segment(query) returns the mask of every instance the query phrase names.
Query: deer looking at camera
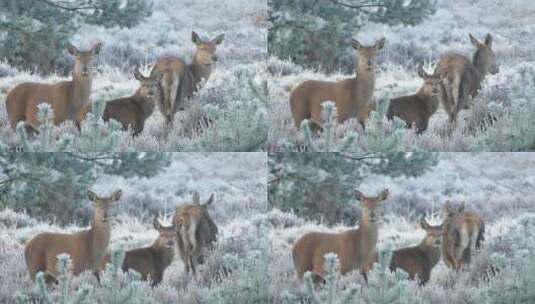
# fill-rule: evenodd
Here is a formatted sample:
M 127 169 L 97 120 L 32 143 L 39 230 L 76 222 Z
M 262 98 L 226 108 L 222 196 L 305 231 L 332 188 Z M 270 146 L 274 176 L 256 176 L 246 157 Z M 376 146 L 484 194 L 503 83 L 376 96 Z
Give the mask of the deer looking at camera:
M 119 200 L 121 196 L 121 190 L 117 190 L 110 197 L 99 197 L 93 191 L 89 190 L 87 194 L 95 209 L 90 229 L 71 234 L 55 233 L 41 233 L 29 241 L 26 245 L 24 254 L 29 274 L 32 280 L 35 280 L 36 273 L 41 272 L 45 272 L 45 279 L 48 283 L 57 282 L 58 271 L 56 267 L 58 255 L 64 253 L 69 255 L 72 261 L 72 266 L 73 274 L 76 275 L 86 270 L 92 270 L 98 280 L 101 262 L 107 250 L 109 241 L 111 236 L 110 213 L 110 209 L 113 203 Z
M 217 239 L 218 228 L 208 213 L 208 207 L 213 203 L 214 197 L 213 193 L 204 204 L 200 204 L 200 196 L 198 192 L 194 192 L 192 203 L 177 207 L 173 218 L 173 222 L 177 228 L 177 245 L 179 253 L 187 271 L 185 272 L 196 274 L 196 265 L 204 263 L 204 259 L 207 251 L 212 249 Z
M 132 96 L 112 100 L 106 103 L 102 118 L 105 122 L 113 119 L 121 124 L 124 131 L 131 127 L 133 131 L 133 136 L 137 136 L 143 131 L 145 122 L 147 118 L 153 114 L 155 103 L 159 98 L 159 83 L 164 75 L 157 73 L 150 77 L 146 77 L 136 68 L 134 72 L 134 78 L 140 82 L 140 86 Z M 89 102 L 79 114 L 79 121 L 82 122 L 85 120 L 87 113 L 91 111 L 92 105 Z
M 484 240 L 485 224 L 481 217 L 475 212 L 465 210 L 465 204 L 463 203 L 457 208 L 453 207 L 448 200 L 443 207 L 444 226 L 443 231 L 443 245 L 442 243 L 443 259 L 448 267 L 456 269 L 460 269 L 462 266 L 471 262 L 471 254 L 481 247 L 481 244 Z
M 394 116 L 404 120 L 408 128 L 412 128 L 413 124 L 416 126 L 416 132 L 419 134 L 423 132 L 427 129 L 430 117 L 437 111 L 439 102 L 438 98 L 441 88 L 441 75 L 431 75 L 426 72 L 421 65 L 418 68 L 418 76 L 424 80 L 424 84 L 416 94 L 392 99 L 390 102 L 387 113 L 387 117 L 390 121 Z
M 358 54 L 358 60 L 355 77 L 335 82 L 311 80 L 302 83 L 295 88 L 290 97 L 290 105 L 292 114 L 296 127 L 300 127 L 302 121 L 306 119 L 310 120 L 316 125 L 321 126 L 322 120 L 321 116 L 322 110 L 322 103 L 328 101 L 334 102 L 337 108 L 338 122 L 343 122 L 349 118 L 356 117 L 364 129 L 369 116 L 370 110 L 374 108 L 373 96 L 375 85 L 375 62 L 377 54 L 383 48 L 385 41 L 385 37 L 376 42 L 373 46 L 363 46 L 355 39 L 352 40 L 352 45 Z
M 153 220 L 153 226 L 158 232 L 158 237 L 151 246 L 142 248 L 135 249 L 125 252 L 125 256 L 122 267 L 125 272 L 131 269 L 141 274 L 142 280 L 146 280 L 150 277 L 152 286 L 156 286 L 162 281 L 166 268 L 172 263 L 174 258 L 176 234 L 175 224 L 163 223 L 161 217 L 155 216 Z M 110 261 L 111 257 L 108 253 L 104 259 L 102 264 L 102 268 Z
M 6 98 L 6 105 L 8 117 L 12 128 L 15 129 L 18 123 L 22 121 L 26 123 L 25 128 L 30 134 L 37 129 L 39 122 L 37 115 L 39 104 L 46 103 L 50 105 L 54 113 L 54 124 L 58 125 L 66 120 L 77 121 L 79 112 L 88 103 L 92 85 L 92 62 L 94 58 L 100 51 L 102 43 L 97 43 L 88 51 L 80 51 L 72 45 L 68 44 L 67 47 L 68 52 L 76 59 L 71 81 L 65 81 L 55 84 L 29 83 L 23 83 L 18 85 L 9 92 Z
M 297 241 L 293 247 L 292 254 L 297 276 L 301 281 L 305 272 L 309 271 L 314 274 L 316 283 L 323 282 L 325 274 L 324 266 L 325 260 L 324 256 L 328 253 L 336 253 L 340 262 L 340 270 L 343 275 L 354 269 L 359 269 L 367 282 L 367 274 L 373 262 L 378 238 L 378 228 L 379 212 L 377 209 L 382 202 L 386 200 L 389 194 L 388 189 L 384 189 L 377 197 L 370 197 L 366 196 L 361 192 L 355 189 L 355 197 L 361 202 L 362 212 L 359 228 L 349 230 L 339 233 L 326 233 L 314 232 L 306 234 Z
M 460 54 L 449 54 L 442 56 L 435 69 L 435 74 L 445 75 L 442 82 L 442 91 L 440 98 L 442 104 L 449 117 L 450 124 L 456 122 L 459 111 L 468 107 L 469 97 L 476 97 L 485 77 L 489 73 L 493 75 L 499 73 L 499 67 L 497 63 L 496 56 L 492 49 L 492 45 L 493 39 L 491 35 L 487 34 L 483 43 L 482 43 L 469 33 L 470 42 L 476 47 L 476 51 L 473 56 L 472 61 L 465 56 Z
M 151 72 L 151 77 L 156 73 L 160 72 L 164 75 L 161 81 L 161 95 L 158 101 L 158 106 L 167 124 L 172 123 L 174 116 L 178 110 L 184 110 L 186 101 L 192 97 L 194 92 L 198 91 L 201 81 L 207 81 L 213 71 L 213 67 L 218 58 L 215 53 L 218 45 L 222 43 L 224 39 L 224 34 L 219 35 L 210 40 L 201 39 L 197 32 L 192 32 L 192 41 L 196 46 L 196 51 L 194 55 L 193 60 L 190 64 L 186 64 L 182 59 L 174 56 L 167 56 L 158 59 Z
M 416 246 L 400 249 L 393 251 L 391 263 L 389 267 L 392 272 L 399 268 L 403 270 L 409 274 L 409 279 L 414 280 L 417 275 L 420 285 L 424 285 L 430 280 L 431 271 L 439 261 L 441 255 L 440 248 L 442 236 L 442 225 L 438 226 L 430 226 L 424 218 L 420 223 L 421 228 L 426 231 L 426 235 L 422 241 Z M 375 263 L 379 259 L 375 256 Z

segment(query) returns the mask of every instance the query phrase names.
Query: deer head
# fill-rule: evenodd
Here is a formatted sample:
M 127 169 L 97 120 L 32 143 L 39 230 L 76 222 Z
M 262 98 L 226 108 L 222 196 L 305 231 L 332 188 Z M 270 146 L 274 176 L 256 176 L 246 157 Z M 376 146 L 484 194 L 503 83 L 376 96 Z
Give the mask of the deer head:
M 363 46 L 358 40 L 354 39 L 352 41 L 352 46 L 358 53 L 358 66 L 359 70 L 373 71 L 375 64 L 375 59 L 378 53 L 384 46 L 385 40 L 384 37 L 379 40 L 375 42 L 374 46 Z
M 74 74 L 82 77 L 86 77 L 91 76 L 93 58 L 98 55 L 101 49 L 102 43 L 98 41 L 91 49 L 87 51 L 79 51 L 76 47 L 71 44 L 67 44 L 66 48 L 71 55 L 75 58 Z
M 87 194 L 90 201 L 92 201 L 95 209 L 94 214 L 94 220 L 95 224 L 102 223 L 107 223 L 109 219 L 109 211 L 112 206 L 112 204 L 120 199 L 122 192 L 120 189 L 112 193 L 112 195 L 108 197 L 99 197 L 96 193 L 91 190 L 88 190 Z
M 386 200 L 389 194 L 389 189 L 384 189 L 378 196 L 372 197 L 368 197 L 358 190 L 355 190 L 355 195 L 357 199 L 361 202 L 362 210 L 362 218 L 363 222 L 375 223 L 379 219 L 379 215 L 377 209 L 382 202 Z
M 216 53 L 217 46 L 223 42 L 225 35 L 223 34 L 219 35 L 214 38 L 210 40 L 205 40 L 201 39 L 197 33 L 193 31 L 192 34 L 192 42 L 196 45 L 197 49 L 195 56 L 195 61 L 200 64 L 204 65 L 209 66 L 216 62 L 218 59 L 215 53 Z
M 473 61 L 474 66 L 483 74 L 489 73 L 493 75 L 499 73 L 499 67 L 497 63 L 496 56 L 492 49 L 492 45 L 493 39 L 491 35 L 487 34 L 483 43 L 482 43 L 471 34 L 469 34 L 470 41 L 476 48 L 476 53 L 474 54 Z

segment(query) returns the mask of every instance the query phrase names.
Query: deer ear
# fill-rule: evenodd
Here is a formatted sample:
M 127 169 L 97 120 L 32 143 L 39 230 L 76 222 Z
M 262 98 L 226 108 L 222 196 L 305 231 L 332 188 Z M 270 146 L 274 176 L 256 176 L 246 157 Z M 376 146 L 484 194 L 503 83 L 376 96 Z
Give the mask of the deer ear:
M 201 43 L 202 43 L 202 41 L 199 35 L 194 31 L 192 31 L 192 42 L 197 45 Z
M 200 205 L 200 195 L 198 191 L 195 191 L 193 194 L 193 204 L 198 205 Z
M 212 41 L 213 44 L 218 45 L 222 43 L 225 37 L 225 35 L 223 34 L 219 34 L 221 35 L 216 36 Z
M 469 32 L 469 37 L 472 44 L 477 48 L 481 45 L 479 41 L 470 33 Z
M 92 48 L 91 50 L 93 54 L 94 55 L 98 55 L 100 52 L 102 46 L 102 42 L 97 42 Z
M 384 46 L 386 40 L 385 37 L 382 37 L 381 39 L 376 42 L 374 46 L 377 50 L 381 50 Z
M 134 71 L 134 78 L 139 81 L 143 81 L 145 78 L 142 74 L 139 69 L 139 67 L 136 67 Z
M 76 56 L 78 53 L 78 49 L 74 46 L 71 44 L 67 44 L 66 47 L 68 51 L 72 56 Z
M 420 221 L 420 225 L 422 229 L 427 230 L 430 228 L 428 223 L 427 222 L 423 217 Z
M 358 40 L 353 38 L 352 41 L 352 47 L 357 50 L 359 50 L 363 47 L 362 46 Z
M 98 197 L 95 192 L 91 191 L 93 190 L 88 190 L 87 193 L 88 199 L 93 202 L 97 202 L 98 198 Z
M 214 199 L 214 195 L 213 192 L 207 201 L 204 206 L 208 206 L 212 204 Z
M 389 191 L 388 189 L 384 189 L 379 195 L 379 198 L 382 202 L 383 201 L 387 199 L 389 195 Z
M 119 189 L 117 190 L 112 194 L 111 198 L 113 201 L 117 201 L 121 198 L 122 192 L 122 191 L 123 190 Z
M 428 77 L 428 76 L 424 69 L 423 70 L 423 66 L 421 63 L 418 68 L 418 75 L 420 78 L 424 78 L 424 79 Z
M 161 227 L 159 222 L 158 219 L 158 215 L 154 215 L 156 216 L 153 219 L 153 226 L 156 230 L 160 230 Z
M 365 195 L 361 192 L 360 191 L 355 189 L 354 192 L 355 195 L 357 200 L 361 202 L 363 202 L 365 199 Z
M 493 39 L 490 33 L 488 34 L 487 34 L 485 38 L 485 42 L 484 42 L 487 47 L 491 48 L 492 46 Z

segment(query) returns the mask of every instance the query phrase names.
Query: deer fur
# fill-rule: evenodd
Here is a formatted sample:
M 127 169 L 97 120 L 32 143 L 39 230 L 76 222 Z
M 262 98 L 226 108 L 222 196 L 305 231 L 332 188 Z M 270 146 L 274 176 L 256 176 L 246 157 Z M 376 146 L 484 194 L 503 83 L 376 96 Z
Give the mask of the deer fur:
M 215 53 L 218 45 L 222 43 L 224 39 L 224 34 L 219 35 L 210 40 L 203 40 L 196 32 L 192 32 L 192 41 L 196 46 L 196 51 L 194 55 L 193 60 L 190 64 L 186 64 L 182 59 L 174 56 L 167 56 L 158 59 L 151 72 L 151 76 L 158 72 L 163 73 L 163 78 L 160 83 L 161 85 L 161 94 L 158 103 L 159 109 L 168 124 L 172 122 L 174 116 L 178 110 L 184 110 L 186 102 L 199 88 L 201 81 L 207 81 L 213 70 L 213 66 L 218 59 Z
M 418 277 L 420 285 L 424 285 L 429 281 L 432 270 L 440 260 L 441 254 L 440 248 L 442 236 L 442 225 L 438 226 L 431 226 L 423 219 L 420 224 L 422 229 L 426 230 L 426 235 L 422 241 L 418 245 L 411 247 L 399 249 L 393 252 L 392 259 L 389 267 L 392 272 L 399 268 L 408 273 L 410 279 L 414 279 Z
M 214 199 L 213 193 L 208 200 L 204 204 L 200 205 L 200 196 L 198 192 L 193 193 L 193 203 L 177 207 L 173 218 L 173 222 L 177 228 L 177 247 L 181 258 L 184 263 L 187 273 L 192 272 L 195 276 L 196 272 L 196 265 L 204 262 L 206 251 L 212 249 L 217 240 L 218 229 L 209 214 L 207 209 L 212 203 Z
M 426 72 L 420 64 L 418 70 L 418 76 L 424 80 L 424 83 L 417 93 L 412 95 L 395 98 L 390 101 L 387 113 L 387 119 L 392 120 L 394 116 L 404 120 L 408 128 L 410 128 L 415 125 L 417 134 L 424 132 L 427 129 L 430 117 L 437 111 L 439 101 L 438 97 L 441 87 L 441 75 L 431 75 Z
M 151 246 L 142 248 L 135 249 L 125 252 L 125 257 L 123 262 L 122 269 L 125 272 L 131 269 L 141 274 L 142 280 L 148 280 L 150 276 L 152 286 L 156 286 L 162 281 L 166 268 L 172 263 L 174 258 L 176 234 L 175 225 L 164 225 L 157 215 L 153 220 L 153 227 L 158 231 L 159 235 L 158 237 Z M 111 259 L 111 255 L 107 254 L 102 264 L 103 268 Z
M 312 232 L 305 235 L 296 242 L 293 247 L 292 254 L 298 280 L 302 280 L 305 272 L 310 271 L 316 276 L 316 282 L 324 281 L 325 274 L 324 265 L 325 260 L 324 256 L 328 253 L 336 253 L 340 262 L 340 270 L 343 275 L 354 269 L 358 269 L 367 281 L 367 273 L 373 261 L 374 255 L 376 252 L 376 245 L 378 238 L 378 227 L 379 213 L 377 208 L 389 195 L 388 189 L 384 189 L 377 197 L 367 197 L 362 192 L 355 190 L 356 199 L 361 202 L 362 212 L 359 228 L 355 229 L 351 229 L 340 233 L 332 233 Z
M 447 266 L 451 268 L 458 269 L 471 262 L 471 254 L 481 247 L 481 244 L 484 240 L 485 224 L 482 218 L 476 213 L 472 211 L 465 211 L 465 206 L 463 202 L 456 210 L 448 200 L 443 207 L 444 224 L 442 249 L 443 253 L 443 258 Z
M 77 121 L 80 110 L 88 103 L 92 85 L 92 63 L 93 59 L 100 51 L 102 43 L 97 43 L 88 51 L 80 51 L 75 47 L 69 44 L 67 46 L 67 50 L 75 59 L 75 64 L 72 76 L 72 80 L 60 82 L 55 84 L 31 83 L 23 83 L 18 85 L 9 92 L 6 98 L 6 107 L 9 120 L 12 128 L 15 129 L 18 123 L 24 121 L 27 132 L 32 133 L 36 131 L 39 125 L 39 121 L 37 116 L 39 104 L 48 103 L 51 107 L 54 113 L 54 124 L 57 125 L 67 120 Z
M 489 73 L 493 75 L 499 73 L 499 67 L 497 63 L 495 54 L 492 49 L 493 37 L 489 34 L 486 35 L 484 43 L 479 42 L 475 37 L 469 34 L 470 41 L 476 47 L 476 51 L 473 56 L 472 61 L 464 55 L 453 53 L 442 56 L 437 65 L 434 73 L 444 75 L 442 83 L 442 91 L 440 95 L 440 100 L 449 117 L 449 121 L 452 123 L 456 122 L 458 114 L 463 108 L 469 107 L 469 97 L 476 97 L 481 87 L 485 77 Z
M 47 282 L 57 282 L 57 255 L 64 253 L 69 254 L 72 261 L 72 266 L 73 274 L 76 275 L 86 270 L 92 270 L 99 280 L 99 272 L 102 259 L 106 253 L 111 234 L 109 210 L 114 202 L 118 201 L 121 196 L 121 190 L 117 190 L 110 197 L 98 197 L 93 191 L 89 190 L 88 195 L 89 200 L 92 201 L 95 209 L 90 229 L 71 234 L 57 233 L 42 233 L 36 236 L 27 243 L 25 247 L 25 259 L 30 277 L 33 281 L 38 272 L 44 272 Z
M 310 120 L 315 124 L 321 126 L 322 122 L 321 114 L 323 109 L 322 103 L 328 101 L 334 102 L 336 106 L 338 122 L 342 122 L 355 116 L 364 129 L 369 116 L 370 111 L 373 107 L 373 96 L 375 85 L 375 59 L 378 53 L 383 48 L 385 41 L 385 37 L 376 42 L 373 46 L 363 46 L 354 38 L 351 44 L 358 54 L 358 60 L 355 77 L 336 82 L 332 82 L 313 80 L 306 81 L 297 86 L 293 91 L 290 97 L 290 103 L 291 111 L 296 127 L 300 127 L 302 121 L 306 119 Z
M 153 113 L 155 105 L 155 100 L 159 100 L 159 83 L 164 75 L 157 73 L 150 77 L 144 77 L 137 67 L 134 73 L 134 78 L 140 82 L 140 86 L 132 96 L 117 99 L 107 102 L 102 117 L 104 121 L 108 121 L 112 118 L 122 125 L 123 130 L 127 130 L 130 126 L 133 131 L 133 136 L 137 136 L 143 131 L 145 122 Z M 85 121 L 86 116 L 91 110 L 92 104 L 88 103 L 81 112 L 79 120 L 81 122 Z

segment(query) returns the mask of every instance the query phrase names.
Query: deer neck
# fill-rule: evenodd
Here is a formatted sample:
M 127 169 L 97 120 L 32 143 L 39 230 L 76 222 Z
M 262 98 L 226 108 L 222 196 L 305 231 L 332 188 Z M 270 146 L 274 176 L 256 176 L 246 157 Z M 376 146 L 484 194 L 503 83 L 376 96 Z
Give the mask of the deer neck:
M 378 239 L 378 226 L 376 222 L 370 222 L 368 218 L 363 217 L 361 220 L 360 224 L 361 238 L 360 240 L 361 244 L 361 248 L 367 248 L 370 250 L 375 251 L 375 247 Z
M 416 97 L 423 105 L 427 114 L 431 115 L 435 112 L 437 107 L 434 106 L 434 102 L 437 101 L 438 103 L 438 98 L 436 101 L 436 96 L 434 96 L 425 91 L 423 87 L 416 93 Z
M 355 84 L 353 88 L 353 93 L 355 97 L 358 96 L 358 100 L 363 101 L 367 103 L 371 101 L 373 95 L 375 83 L 375 78 L 374 69 L 368 70 L 362 67 L 358 66 L 356 71 Z M 354 99 L 357 100 L 357 98 Z
M 143 113 L 144 117 L 145 118 L 149 117 L 153 112 L 154 111 L 155 103 L 154 98 L 151 98 L 144 96 L 141 95 L 138 90 L 133 97 L 133 98 L 138 104 Z
M 418 246 L 418 248 L 427 258 L 430 261 L 431 265 L 436 265 L 438 262 L 440 258 L 441 253 L 439 248 L 425 244 L 425 238 Z
M 158 259 L 164 267 L 164 268 L 171 264 L 173 260 L 174 256 L 174 246 L 170 248 L 167 248 L 162 246 L 158 244 L 158 240 L 157 240 L 152 244 L 151 249 L 154 253 L 154 254 L 158 256 Z
M 111 234 L 111 230 L 109 222 L 103 222 L 96 220 L 98 219 L 93 219 L 91 226 L 90 235 L 90 240 L 91 244 L 90 249 L 91 253 L 94 262 L 100 261 L 100 260 L 105 253 L 108 246 Z
M 83 77 L 76 69 L 72 77 L 69 98 L 70 98 L 69 103 L 70 104 L 69 113 L 71 119 L 74 119 L 79 112 L 85 105 L 89 103 L 89 97 L 91 92 L 92 82 L 92 78 L 91 74 L 85 77 Z
M 475 73 L 476 78 L 476 82 L 479 88 L 485 77 L 488 72 L 488 68 L 478 51 L 476 51 L 473 56 L 472 63 L 473 68 L 474 68 L 477 73 Z
M 193 78 L 194 91 L 198 90 L 199 83 L 204 79 L 204 80 L 208 80 L 212 72 L 212 65 L 208 65 L 200 63 L 196 57 L 195 57 L 192 63 L 188 66 L 190 71 L 191 71 Z

